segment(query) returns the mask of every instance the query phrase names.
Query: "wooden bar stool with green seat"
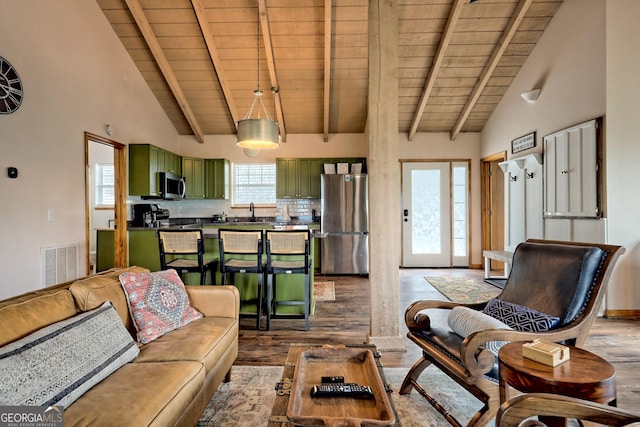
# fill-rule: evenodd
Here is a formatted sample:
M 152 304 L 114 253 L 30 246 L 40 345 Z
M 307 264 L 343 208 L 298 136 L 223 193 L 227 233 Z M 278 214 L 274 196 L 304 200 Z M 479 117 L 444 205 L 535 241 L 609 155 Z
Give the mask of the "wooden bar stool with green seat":
M 269 328 L 271 317 L 280 317 L 276 311 L 277 305 L 304 305 L 305 332 L 309 330 L 310 298 L 310 271 L 311 267 L 310 250 L 310 232 L 306 230 L 265 230 L 267 261 L 266 269 L 267 281 L 267 329 Z M 280 274 L 304 274 L 304 296 L 302 300 L 277 300 L 277 282 L 275 277 Z M 281 317 L 292 317 L 296 315 L 284 315 Z
M 204 246 L 203 233 L 201 229 L 194 230 L 162 230 L 158 231 L 161 270 L 175 269 L 182 278 L 183 274 L 191 272 L 200 274 L 200 286 L 205 284 L 207 271 L 211 272 L 212 283 L 213 285 L 218 259 L 204 259 Z
M 233 285 L 237 286 L 234 280 L 236 273 L 249 274 L 257 274 L 257 282 L 256 319 L 256 329 L 260 330 L 260 320 L 263 309 L 263 278 L 264 274 L 263 251 L 263 230 L 218 229 L 220 265 L 220 269 L 222 280 L 222 285 L 226 284 L 227 274 L 231 274 L 231 281 Z

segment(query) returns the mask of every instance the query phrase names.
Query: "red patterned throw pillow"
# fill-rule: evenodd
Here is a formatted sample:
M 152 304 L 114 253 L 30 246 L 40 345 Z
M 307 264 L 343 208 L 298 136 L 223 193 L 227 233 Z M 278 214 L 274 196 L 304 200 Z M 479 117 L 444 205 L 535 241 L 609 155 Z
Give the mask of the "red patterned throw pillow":
M 141 343 L 145 344 L 169 332 L 187 324 L 192 321 L 203 317 L 201 313 L 192 308 L 184 285 L 180 278 L 174 269 L 149 273 L 124 273 L 119 276 L 120 281 L 127 297 L 130 312 L 137 331 L 137 340 Z

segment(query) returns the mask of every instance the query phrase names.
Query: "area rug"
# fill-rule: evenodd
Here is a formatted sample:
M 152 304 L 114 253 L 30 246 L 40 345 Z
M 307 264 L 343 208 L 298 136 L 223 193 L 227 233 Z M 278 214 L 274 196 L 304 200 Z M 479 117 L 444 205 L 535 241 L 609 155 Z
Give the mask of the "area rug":
M 432 286 L 449 299 L 456 302 L 469 303 L 486 301 L 498 295 L 502 290 L 490 284 L 482 282 L 477 282 L 471 279 L 465 277 L 447 276 L 430 276 L 425 278 Z
M 314 281 L 314 299 L 320 301 L 331 301 L 335 300 L 335 281 Z
M 276 397 L 275 384 L 281 379 L 283 367 L 233 366 L 232 371 L 232 382 L 222 384 L 208 405 L 198 423 L 198 427 L 241 426 L 249 426 L 253 427 L 266 426 Z M 451 426 L 423 397 L 414 390 L 409 395 L 399 395 L 399 388 L 409 368 L 384 368 L 386 380 L 393 390 L 392 399 L 402 425 L 406 427 L 441 426 Z M 468 393 L 452 380 L 435 368 L 430 366 L 422 374 L 418 382 L 459 421 L 465 426 L 474 414 L 482 406 L 480 402 Z

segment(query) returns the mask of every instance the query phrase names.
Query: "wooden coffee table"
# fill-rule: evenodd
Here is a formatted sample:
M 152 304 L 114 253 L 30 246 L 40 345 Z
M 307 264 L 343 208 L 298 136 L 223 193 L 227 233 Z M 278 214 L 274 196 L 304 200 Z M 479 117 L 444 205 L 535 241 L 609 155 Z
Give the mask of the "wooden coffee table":
M 610 363 L 598 356 L 580 348 L 570 346 L 570 360 L 554 367 L 548 366 L 526 358 L 522 354 L 522 346 L 525 342 L 512 342 L 502 347 L 499 352 L 499 382 L 500 402 L 503 403 L 509 399 L 509 386 L 526 393 L 551 393 L 578 398 L 615 406 L 616 400 L 616 386 L 615 369 Z M 548 426 L 554 425 L 566 425 L 566 420 L 548 417 L 545 422 Z
M 303 344 L 292 344 L 290 348 L 285 364 L 281 381 L 275 385 L 276 391 L 276 399 L 269 420 L 268 427 L 287 427 L 295 425 L 291 422 L 287 416 L 287 412 L 290 402 L 292 390 L 294 383 L 294 376 L 296 369 L 296 365 L 300 359 L 300 355 L 326 348 L 321 345 Z M 397 426 L 401 426 L 391 398 L 391 389 L 386 382 L 379 354 L 375 346 L 371 345 L 345 345 L 345 349 L 353 349 L 363 351 L 370 351 L 374 357 L 375 367 L 386 392 L 386 396 L 388 400 L 393 413 L 391 419 L 395 418 L 395 422 L 390 425 Z M 357 379 L 354 382 L 362 383 L 363 379 Z M 327 410 L 331 412 L 331 405 L 327 405 Z M 295 406 L 299 409 L 304 407 L 305 403 L 301 406 Z M 345 382 L 350 382 L 345 374 Z M 298 389 L 297 399 L 300 394 Z

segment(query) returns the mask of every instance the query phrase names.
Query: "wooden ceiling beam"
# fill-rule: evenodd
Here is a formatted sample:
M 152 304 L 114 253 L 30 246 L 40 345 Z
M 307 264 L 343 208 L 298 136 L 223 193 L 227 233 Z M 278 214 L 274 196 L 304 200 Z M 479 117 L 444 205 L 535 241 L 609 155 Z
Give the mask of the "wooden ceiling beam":
M 202 0 L 190 0 L 197 19 L 213 65 L 217 75 L 219 83 L 223 92 L 227 105 L 229 111 L 235 126 L 237 129 L 237 124 L 240 119 L 226 74 L 222 65 L 222 61 L 213 37 Z
M 273 93 L 277 120 L 279 124 L 281 138 L 283 142 L 286 142 L 286 130 L 283 110 L 280 95 L 272 43 L 266 0 L 258 0 L 259 16 L 263 39 L 265 47 L 266 56 L 269 72 L 271 87 Z
M 409 130 L 408 137 L 409 141 L 413 140 L 423 115 L 427 103 L 435 84 L 438 74 L 442 67 L 446 50 L 450 44 L 454 31 L 455 26 L 458 20 L 462 10 L 462 5 L 469 0 L 455 0 L 451 8 L 447 22 L 431 67 L 422 93 Z
M 331 87 L 331 65 L 332 31 L 332 0 L 325 0 L 324 9 L 324 89 L 323 128 L 324 138 L 324 142 L 329 142 L 330 95 Z
M 458 136 L 462 129 L 471 112 L 501 59 L 514 36 L 520 24 L 524 18 L 533 0 L 520 0 L 511 18 L 496 45 L 487 64 L 481 74 L 469 98 L 450 133 L 450 139 L 453 140 Z
M 204 134 L 173 71 L 162 49 L 138 0 L 125 0 L 126 4 L 145 40 L 151 52 L 175 98 L 191 128 L 198 142 L 204 143 Z

